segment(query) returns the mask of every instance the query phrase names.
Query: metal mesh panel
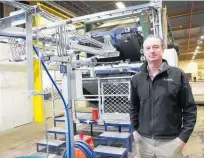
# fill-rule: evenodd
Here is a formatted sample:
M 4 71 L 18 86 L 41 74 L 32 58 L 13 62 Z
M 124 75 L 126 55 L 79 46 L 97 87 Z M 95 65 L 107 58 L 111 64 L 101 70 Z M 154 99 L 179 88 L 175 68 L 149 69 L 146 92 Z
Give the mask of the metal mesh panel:
M 52 96 L 54 101 L 61 98 L 60 97 L 60 96 L 58 92 L 55 88 L 56 87 L 52 86 Z M 62 94 L 62 84 L 61 83 L 57 83 L 57 85 L 61 92 Z
M 122 94 L 127 95 L 129 94 L 129 84 L 127 83 L 122 83 L 118 82 L 120 83 L 104 83 L 103 86 L 103 94 L 106 95 L 113 95 L 111 94 L 115 95 L 114 94 L 118 95 Z
M 20 41 L 19 41 L 14 38 L 10 38 L 9 40 L 11 53 L 12 54 L 12 58 L 15 62 L 19 62 L 25 60 L 26 58 L 25 46 L 25 42 L 24 40 Z
M 128 81 L 124 82 L 120 81 L 116 81 L 116 79 L 113 83 L 113 79 L 111 82 L 104 82 L 100 85 L 102 85 L 102 97 L 104 113 L 113 113 L 117 112 L 122 113 L 128 113 L 129 111 L 129 98 L 130 92 L 129 88 L 130 86 L 130 82 Z
M 60 95 L 59 94 L 56 89 L 53 93 L 53 96 L 54 100 L 60 99 Z M 62 91 L 61 92 L 62 94 Z
M 129 109 L 128 108 L 128 97 L 126 96 L 107 96 L 103 99 L 105 99 L 104 104 L 104 112 L 107 113 L 119 112 L 120 113 L 127 113 Z

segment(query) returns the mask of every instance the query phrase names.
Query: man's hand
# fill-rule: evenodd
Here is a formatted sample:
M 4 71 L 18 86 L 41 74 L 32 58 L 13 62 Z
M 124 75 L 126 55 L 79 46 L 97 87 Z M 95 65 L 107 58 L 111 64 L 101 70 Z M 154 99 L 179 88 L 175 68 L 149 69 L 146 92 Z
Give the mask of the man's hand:
M 137 135 L 137 131 L 134 131 L 133 134 L 134 139 L 136 140 Z
M 177 138 L 177 142 L 178 142 L 180 147 L 182 148 L 180 149 L 183 149 L 185 145 L 185 142 L 183 141 L 178 137 Z

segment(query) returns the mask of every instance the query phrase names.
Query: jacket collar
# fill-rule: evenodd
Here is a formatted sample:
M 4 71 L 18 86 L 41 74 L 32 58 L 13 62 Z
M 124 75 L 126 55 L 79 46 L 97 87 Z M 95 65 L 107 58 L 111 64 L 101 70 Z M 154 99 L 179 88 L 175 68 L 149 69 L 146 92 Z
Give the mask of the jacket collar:
M 163 72 L 169 69 L 170 67 L 165 59 L 162 59 L 163 65 L 163 67 L 161 68 L 163 68 L 161 72 Z M 148 62 L 147 61 L 140 67 L 140 71 L 148 73 L 147 66 L 148 68 Z

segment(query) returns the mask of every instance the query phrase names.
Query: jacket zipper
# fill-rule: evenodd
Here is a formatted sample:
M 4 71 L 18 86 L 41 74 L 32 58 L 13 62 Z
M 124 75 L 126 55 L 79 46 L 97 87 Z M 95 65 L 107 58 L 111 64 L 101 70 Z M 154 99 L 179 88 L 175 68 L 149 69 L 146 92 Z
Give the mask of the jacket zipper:
M 156 77 L 160 74 L 157 74 L 153 79 L 152 81 L 151 79 L 152 87 L 152 136 L 151 136 L 153 140 L 154 138 L 154 101 L 155 95 L 154 90 L 155 92 L 155 86 L 154 81 L 155 83 Z
M 152 104 L 152 108 L 151 112 L 152 114 L 152 118 L 151 122 L 152 128 L 151 139 L 154 139 L 154 80 L 157 80 L 155 78 L 160 74 L 165 72 L 167 70 L 165 70 L 161 72 L 156 75 L 153 79 L 153 81 L 149 76 L 149 78 L 151 82 L 151 91 L 152 95 L 151 93 L 152 97 L 152 100 L 151 98 Z
M 153 93 L 154 95 L 153 90 L 153 86 L 154 88 L 153 83 L 153 79 L 152 81 L 151 77 L 149 77 L 149 93 L 151 94 L 149 94 L 151 97 L 151 107 L 152 105 L 151 110 L 151 139 L 153 139 L 153 128 L 154 124 L 153 113 L 153 107 L 154 109 L 153 104 Z
M 154 116 L 153 118 L 154 112 L 154 104 L 153 100 L 154 96 L 153 97 L 154 93 L 154 84 L 153 80 L 154 82 L 154 78 L 151 83 L 152 83 L 152 139 L 153 139 L 154 125 Z

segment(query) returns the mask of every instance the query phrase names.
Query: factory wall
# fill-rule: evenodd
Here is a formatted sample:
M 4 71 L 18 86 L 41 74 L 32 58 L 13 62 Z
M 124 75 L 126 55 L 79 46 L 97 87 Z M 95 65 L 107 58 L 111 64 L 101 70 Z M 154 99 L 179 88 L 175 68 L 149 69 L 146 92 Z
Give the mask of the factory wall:
M 10 13 L 16 10 L 15 9 L 15 8 L 12 7 L 8 5 L 4 4 L 4 8 L 3 11 L 4 17 L 9 16 Z
M 0 44 L 0 51 L 1 49 L 0 58 L 0 111 L 0 131 L 8 129 L 28 123 L 32 122 L 33 120 L 32 112 L 32 108 L 28 94 L 26 94 L 27 90 L 27 80 L 26 65 L 23 63 L 12 63 L 7 60 L 3 60 L 8 59 L 9 55 L 9 45 L 5 44 Z
M 8 60 L 10 53 L 9 45 L 0 43 L 0 131 L 9 129 L 29 123 L 33 122 L 33 107 L 30 101 L 27 88 L 28 82 L 27 71 L 25 62 L 16 63 L 14 62 L 9 62 Z M 52 117 L 53 112 L 52 107 L 52 103 L 51 99 L 47 100 L 44 100 L 43 104 L 45 108 L 45 117 Z M 60 99 L 56 99 L 54 103 L 56 112 L 56 116 L 63 113 L 63 106 Z M 51 86 L 50 81 L 44 71 L 43 74 L 43 89 L 45 90 Z M 56 80 L 61 78 L 60 73 L 55 73 Z M 55 74 L 52 71 L 50 72 Z
M 180 61 L 179 63 L 179 67 L 186 73 L 192 73 L 192 77 L 195 76 L 196 76 L 196 79 L 199 80 L 203 80 L 204 78 L 204 60 L 202 59 L 195 59 L 197 60 L 193 60 L 193 62 L 189 61 Z

